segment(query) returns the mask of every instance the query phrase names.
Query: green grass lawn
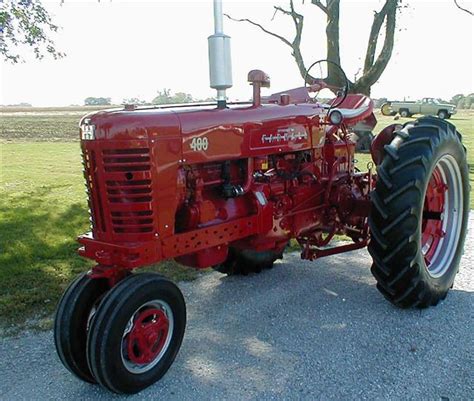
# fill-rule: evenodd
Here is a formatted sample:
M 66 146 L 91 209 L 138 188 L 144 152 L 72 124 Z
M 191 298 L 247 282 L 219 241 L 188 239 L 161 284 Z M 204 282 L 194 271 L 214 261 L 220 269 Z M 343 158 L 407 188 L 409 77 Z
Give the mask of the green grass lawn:
M 41 327 L 50 327 L 50 317 L 63 290 L 78 273 L 89 268 L 92 263 L 77 256 L 75 237 L 88 230 L 88 217 L 79 146 L 77 142 L 77 124 L 81 113 L 70 110 L 62 117 L 48 109 L 36 117 L 31 114 L 1 114 L 0 165 L 0 326 L 22 323 L 33 317 L 38 317 Z M 474 126 L 474 113 L 460 113 L 451 120 L 464 135 L 464 141 L 469 151 L 469 162 L 471 166 L 471 181 L 474 187 Z M 169 275 L 176 280 L 196 278 L 194 270 L 181 267 L 174 263 L 167 263 L 153 268 Z M 359 166 L 363 170 L 370 159 L 369 155 L 358 154 Z M 394 122 L 393 118 L 380 117 L 379 128 Z M 471 207 L 474 207 L 474 197 L 471 197 Z M 35 132 L 44 136 L 37 138 Z

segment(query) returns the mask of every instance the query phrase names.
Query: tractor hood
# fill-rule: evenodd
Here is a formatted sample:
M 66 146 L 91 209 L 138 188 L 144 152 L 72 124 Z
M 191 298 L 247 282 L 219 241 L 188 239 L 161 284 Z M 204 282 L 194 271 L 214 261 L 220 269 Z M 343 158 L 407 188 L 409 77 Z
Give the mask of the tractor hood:
M 325 110 L 319 104 L 279 105 L 264 105 L 256 107 L 247 104 L 234 106 L 224 109 L 218 109 L 213 106 L 162 108 L 140 108 L 135 110 L 117 109 L 96 112 L 83 117 L 80 123 L 81 129 L 81 140 L 116 140 L 151 139 L 158 136 L 175 136 L 196 133 L 200 133 L 218 128 L 221 132 L 241 130 L 249 126 L 256 127 L 276 120 L 280 121 L 285 120 L 290 124 L 295 122 L 301 124 L 307 123 L 309 118 L 325 114 Z

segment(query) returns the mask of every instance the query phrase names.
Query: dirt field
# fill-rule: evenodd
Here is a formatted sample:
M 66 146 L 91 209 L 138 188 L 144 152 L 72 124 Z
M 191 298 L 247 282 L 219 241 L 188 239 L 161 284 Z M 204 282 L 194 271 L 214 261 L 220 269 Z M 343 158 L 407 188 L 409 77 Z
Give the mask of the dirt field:
M 38 108 L 14 108 L 6 107 L 0 108 L 0 140 L 4 142 L 32 141 L 37 142 L 45 141 L 64 142 L 79 141 L 79 122 L 82 116 L 92 112 L 104 109 L 104 107 L 96 107 L 80 106 L 78 107 Z

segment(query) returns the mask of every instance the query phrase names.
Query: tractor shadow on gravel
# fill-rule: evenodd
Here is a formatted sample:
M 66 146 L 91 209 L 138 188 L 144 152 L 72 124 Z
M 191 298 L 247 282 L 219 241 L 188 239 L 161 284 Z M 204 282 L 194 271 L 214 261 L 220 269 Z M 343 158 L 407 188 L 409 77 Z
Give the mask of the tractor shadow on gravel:
M 285 260 L 272 270 L 245 277 L 227 277 L 215 273 L 201 279 L 187 287 L 186 298 L 199 300 L 190 304 L 188 309 L 189 323 L 183 346 L 175 368 L 173 381 L 179 376 L 187 377 L 191 387 L 231 387 L 237 383 L 245 383 L 245 388 L 289 398 L 299 382 L 312 383 L 313 388 L 305 388 L 313 394 L 317 388 L 325 394 L 339 394 L 339 398 L 350 397 L 355 380 L 358 388 L 374 388 L 374 382 L 383 387 L 401 385 L 408 371 L 414 377 L 424 372 L 434 373 L 440 369 L 449 373 L 450 365 L 467 358 L 462 348 L 469 346 L 464 334 L 472 316 L 474 293 L 455 289 L 435 308 L 402 310 L 390 305 L 375 288 L 375 282 L 370 273 L 370 258 L 364 250 L 313 262 L 300 261 L 297 253 L 285 254 Z M 432 360 L 450 361 L 440 368 Z M 453 341 L 460 338 L 460 342 L 453 348 Z

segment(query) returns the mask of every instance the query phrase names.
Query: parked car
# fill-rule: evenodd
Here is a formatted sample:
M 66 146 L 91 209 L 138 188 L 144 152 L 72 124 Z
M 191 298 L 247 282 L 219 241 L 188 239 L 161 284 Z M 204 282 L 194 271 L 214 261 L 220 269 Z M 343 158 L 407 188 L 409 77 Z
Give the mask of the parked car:
M 416 114 L 429 115 L 433 115 L 437 116 L 441 119 L 448 119 L 457 112 L 456 110 L 456 106 L 452 104 L 445 104 L 440 102 L 433 98 L 424 98 L 420 101 L 409 101 L 405 102 L 393 101 L 389 101 L 382 105 L 381 110 L 382 114 L 386 116 L 395 116 L 398 112 L 402 118 L 410 117 Z

